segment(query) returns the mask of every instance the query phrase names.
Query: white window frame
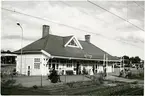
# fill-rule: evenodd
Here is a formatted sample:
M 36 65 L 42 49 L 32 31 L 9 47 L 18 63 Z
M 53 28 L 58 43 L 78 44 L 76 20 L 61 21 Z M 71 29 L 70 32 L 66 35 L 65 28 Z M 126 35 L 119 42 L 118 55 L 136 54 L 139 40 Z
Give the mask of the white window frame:
M 72 68 L 72 63 L 67 63 L 67 65 L 65 65 L 69 68 Z
M 34 70 L 35 69 L 40 69 L 40 67 L 41 59 L 39 58 L 34 58 Z M 40 64 L 39 65 L 39 68 L 36 68 L 36 65 L 35 64 Z M 39 59 L 39 61 L 35 61 L 35 59 Z M 37 65 L 37 66 L 38 66 L 38 65 Z
M 83 49 L 83 48 L 75 36 L 71 36 L 73 37 L 63 46 L 68 47 L 66 46 L 71 47 L 78 48 Z M 71 45 L 68 44 L 73 40 L 74 40 L 74 44 L 75 42 L 77 46 Z

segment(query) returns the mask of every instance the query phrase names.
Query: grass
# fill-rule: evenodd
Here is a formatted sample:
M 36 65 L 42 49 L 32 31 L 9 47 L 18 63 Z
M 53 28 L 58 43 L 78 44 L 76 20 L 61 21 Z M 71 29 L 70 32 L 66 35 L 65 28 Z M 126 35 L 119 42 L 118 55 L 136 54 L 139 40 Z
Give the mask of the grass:
M 124 72 L 123 72 L 125 75 L 120 76 L 126 78 L 131 79 L 135 79 L 144 80 L 144 70 L 140 69 L 136 70 L 138 69 L 132 69 L 129 71 L 132 71 L 128 74 L 127 74 Z M 113 75 L 118 77 L 120 75 Z M 128 75 L 128 76 L 127 77 L 127 75 Z
M 79 91 L 79 89 L 95 86 L 95 87 L 101 84 L 99 83 L 101 82 L 91 81 L 79 81 L 75 82 L 63 83 L 58 83 L 48 86 L 42 86 L 44 87 L 36 86 L 37 85 L 27 88 L 29 87 L 24 87 L 20 85 L 14 85 L 15 81 L 16 80 L 8 80 L 4 81 L 0 84 L 2 84 L 2 88 L 1 86 L 2 90 L 1 91 L 2 95 L 34 95 L 38 94 L 38 95 L 42 94 L 47 95 L 54 94 L 52 95 L 57 94 L 59 94 L 57 95 L 61 94 L 63 95 L 67 93 L 67 94 L 71 94 L 69 93 L 74 92 L 72 93 L 77 92 Z M 75 91 L 72 91 L 73 90 Z
M 123 90 L 125 89 L 122 89 L 119 91 L 113 93 L 113 92 L 109 95 L 143 95 L 143 88 L 126 88 L 128 89 Z
M 65 94 L 70 95 L 100 95 L 104 96 L 113 95 L 122 95 L 127 94 L 132 95 L 136 94 L 137 95 L 143 95 L 143 88 L 133 87 L 130 86 L 130 84 L 124 83 L 120 84 L 122 85 L 112 86 L 105 86 L 93 80 L 94 81 L 81 81 L 66 83 L 57 83 L 53 85 L 40 87 L 41 86 L 34 86 L 29 88 L 23 87 L 19 85 L 13 85 L 15 81 L 16 80 L 9 80 L 2 83 L 2 91 L 1 89 L 2 95 L 43 95 L 67 95 Z M 112 82 L 113 84 L 116 83 L 121 83 L 119 82 Z M 136 84 L 135 82 L 134 84 Z
M 122 86 L 109 87 L 101 88 L 97 90 L 95 90 L 88 92 L 87 91 L 83 93 L 79 93 L 77 94 L 86 95 L 94 95 L 97 96 L 95 95 L 102 96 L 108 96 L 123 95 L 143 95 L 143 88 L 137 88 L 139 87 L 135 88 L 132 88 L 128 85 L 120 85 Z
M 140 73 L 133 74 L 132 73 L 130 77 L 127 78 L 132 79 L 137 79 L 144 80 L 144 72 L 138 72 Z

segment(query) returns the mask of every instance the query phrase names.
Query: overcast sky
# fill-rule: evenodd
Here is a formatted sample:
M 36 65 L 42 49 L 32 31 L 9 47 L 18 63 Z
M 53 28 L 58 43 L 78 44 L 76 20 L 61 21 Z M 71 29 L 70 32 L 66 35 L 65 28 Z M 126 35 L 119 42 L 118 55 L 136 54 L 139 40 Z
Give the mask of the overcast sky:
M 134 26 L 104 10 L 86 1 L 2 1 L 2 7 L 8 9 L 17 11 L 23 13 L 38 17 L 47 19 L 48 21 L 38 19 L 27 16 L 13 12 L 10 12 L 2 9 L 1 44 L 1 49 L 14 51 L 21 48 L 21 31 L 20 27 L 16 25 L 16 22 L 20 22 L 20 23 L 23 28 L 24 32 L 24 36 L 23 47 L 33 42 L 42 37 L 42 25 L 46 24 L 50 26 L 50 34 L 58 35 L 62 36 L 75 35 L 79 40 L 84 40 L 84 35 L 89 34 L 91 35 L 91 42 L 97 46 L 110 54 L 114 56 L 121 56 L 125 55 L 132 56 L 140 56 L 143 60 L 144 52 L 144 39 L 145 33 L 140 29 L 144 29 L 144 2 L 138 1 L 134 2 L 118 1 L 91 1 L 94 3 L 123 18 L 135 25 Z M 73 27 L 81 29 L 86 31 L 77 30 Z M 65 25 L 71 26 L 72 27 L 63 26 Z M 56 24 L 60 22 L 62 24 Z M 91 34 L 95 32 L 97 34 Z

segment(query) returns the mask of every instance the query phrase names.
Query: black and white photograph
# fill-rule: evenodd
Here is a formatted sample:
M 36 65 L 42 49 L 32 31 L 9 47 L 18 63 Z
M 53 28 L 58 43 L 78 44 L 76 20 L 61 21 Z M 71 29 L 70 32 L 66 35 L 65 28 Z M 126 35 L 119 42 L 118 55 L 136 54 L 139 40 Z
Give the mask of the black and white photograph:
M 1 74 L 1 95 L 66 95 L 77 95 L 112 96 L 135 96 L 144 96 L 144 38 L 145 34 L 144 25 L 144 11 L 145 13 L 144 1 L 121 0 L 101 0 L 103 1 L 97 0 L 24 0 L 20 1 L 12 0 L 2 0 L 1 5 L 1 66 L 0 70 Z

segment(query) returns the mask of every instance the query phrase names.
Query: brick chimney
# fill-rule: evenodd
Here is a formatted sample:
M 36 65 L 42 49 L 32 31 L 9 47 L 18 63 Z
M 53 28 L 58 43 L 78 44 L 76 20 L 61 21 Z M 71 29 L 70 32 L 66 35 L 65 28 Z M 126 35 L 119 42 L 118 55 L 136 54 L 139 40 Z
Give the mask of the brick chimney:
M 49 33 L 49 29 L 51 28 L 47 25 L 43 25 L 43 29 L 42 32 L 43 30 L 42 37 L 43 37 L 47 36 Z
M 85 35 L 85 41 L 89 43 L 90 43 L 90 35 Z

